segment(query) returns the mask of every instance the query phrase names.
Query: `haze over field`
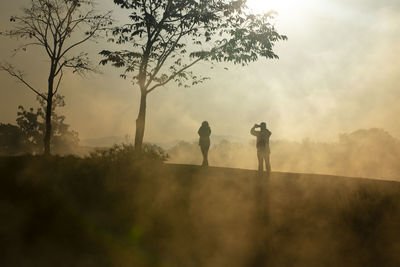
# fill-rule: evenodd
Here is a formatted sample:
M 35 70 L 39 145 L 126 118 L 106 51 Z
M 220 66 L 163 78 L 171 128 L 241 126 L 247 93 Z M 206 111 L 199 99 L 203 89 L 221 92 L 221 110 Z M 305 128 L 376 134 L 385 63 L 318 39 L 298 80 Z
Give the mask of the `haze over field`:
M 276 266 L 400 266 L 400 125 L 397 120 L 400 109 L 400 1 L 361 0 L 248 0 L 250 12 L 244 6 L 245 0 L 3 0 L 0 4 L 0 239 L 2 266 L 84 266 L 205 266 L 209 267 Z M 41 50 L 24 45 L 14 57 L 12 50 L 32 40 Z M 105 27 L 113 27 L 107 34 L 108 41 L 99 39 Z M 22 16 L 10 17 L 22 7 L 28 7 Z M 266 12 L 275 8 L 280 14 L 276 17 Z M 23 38 L 29 36 L 27 40 L 10 40 L 5 37 Z M 79 77 L 68 70 L 80 73 L 93 72 Z M 120 21 L 114 23 L 108 10 Z M 204 75 L 212 78 L 202 83 Z M 94 11 L 92 1 L 99 2 Z M 28 86 L 17 83 L 14 76 Z

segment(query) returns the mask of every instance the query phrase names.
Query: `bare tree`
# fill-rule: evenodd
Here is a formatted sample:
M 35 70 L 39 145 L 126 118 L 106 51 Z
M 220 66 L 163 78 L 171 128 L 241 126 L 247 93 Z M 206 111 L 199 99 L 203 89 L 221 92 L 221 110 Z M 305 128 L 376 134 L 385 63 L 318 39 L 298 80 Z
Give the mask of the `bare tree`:
M 22 72 L 18 70 L 12 65 L 8 63 L 4 63 L 0 65 L 0 70 L 6 71 L 10 75 L 17 79 L 24 84 L 33 92 L 46 102 L 46 123 L 44 139 L 44 154 L 49 155 L 51 151 L 50 148 L 51 130 L 52 132 L 51 119 L 53 102 L 53 98 L 58 92 L 65 68 L 70 68 L 75 73 L 82 74 L 87 71 L 94 71 L 95 69 L 91 64 L 87 53 L 83 52 L 76 54 L 72 54 L 73 50 L 77 47 L 90 40 L 94 40 L 100 37 L 99 33 L 112 23 L 110 12 L 100 13 L 95 10 L 95 5 L 93 0 L 31 0 L 29 8 L 23 8 L 21 16 L 11 16 L 10 21 L 15 23 L 13 29 L 2 33 L 3 35 L 14 38 L 24 39 L 26 42 L 15 50 L 17 52 L 33 46 L 37 46 L 43 49 L 48 57 L 50 70 L 48 75 L 47 90 L 40 90 L 27 81 Z
M 207 77 L 198 76 L 190 69 L 199 62 L 204 60 L 219 62 L 224 61 L 245 65 L 261 57 L 268 58 L 279 58 L 272 49 L 275 42 L 288 39 L 287 37 L 276 32 L 273 23 L 274 12 L 260 15 L 249 14 L 244 0 L 113 0 L 118 6 L 132 11 L 129 18 L 132 22 L 112 29 L 113 36 L 110 41 L 132 47 L 128 50 L 112 51 L 105 50 L 100 53 L 106 58 L 100 62 L 104 64 L 110 63 L 116 67 L 125 69 L 121 76 L 125 78 L 131 74 L 133 84 L 138 85 L 141 95 L 139 113 L 136 122 L 135 149 L 140 152 L 142 146 L 145 128 L 146 104 L 148 94 L 170 82 L 175 82 L 180 86 L 188 86 L 203 82 Z

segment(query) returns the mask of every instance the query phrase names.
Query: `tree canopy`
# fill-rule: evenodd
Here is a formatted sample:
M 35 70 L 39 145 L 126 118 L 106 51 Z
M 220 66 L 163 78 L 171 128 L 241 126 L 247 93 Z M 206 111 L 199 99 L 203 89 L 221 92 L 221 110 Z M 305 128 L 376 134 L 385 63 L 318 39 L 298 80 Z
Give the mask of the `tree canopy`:
M 249 14 L 247 9 L 245 0 L 233 1 L 221 0 L 217 1 L 197 0 L 159 0 L 153 1 L 114 0 L 114 2 L 122 8 L 133 10 L 129 17 L 131 22 L 119 27 L 114 27 L 112 32 L 113 37 L 108 40 L 119 44 L 130 44 L 130 49 L 115 51 L 104 50 L 100 53 L 105 57 L 100 63 L 105 64 L 110 62 L 113 66 L 124 69 L 124 73 L 120 76 L 126 78 L 130 73 L 134 83 L 139 83 L 142 89 L 149 92 L 174 80 L 179 85 L 193 85 L 205 80 L 192 72 L 189 68 L 201 60 L 207 60 L 220 62 L 227 61 L 244 65 L 257 60 L 261 57 L 270 59 L 279 57 L 273 51 L 274 43 L 281 40 L 286 40 L 287 37 L 278 33 L 273 25 L 274 12 L 259 15 Z

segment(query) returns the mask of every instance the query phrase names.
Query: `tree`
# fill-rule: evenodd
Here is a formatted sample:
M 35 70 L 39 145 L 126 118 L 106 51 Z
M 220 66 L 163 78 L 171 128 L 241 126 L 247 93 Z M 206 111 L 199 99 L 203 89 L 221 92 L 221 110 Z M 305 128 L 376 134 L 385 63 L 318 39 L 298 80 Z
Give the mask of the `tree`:
M 65 68 L 71 68 L 73 72 L 81 74 L 87 71 L 93 71 L 96 69 L 91 66 L 89 58 L 87 53 L 82 52 L 78 54 L 72 55 L 72 51 L 77 47 L 86 42 L 98 38 L 100 31 L 111 23 L 110 11 L 103 14 L 97 13 L 94 9 L 94 2 L 91 0 L 31 0 L 30 7 L 23 9 L 22 16 L 15 16 L 11 17 L 10 21 L 16 23 L 13 30 L 6 31 L 3 34 L 9 37 L 18 38 L 28 40 L 25 44 L 16 49 L 16 52 L 21 51 L 25 51 L 32 46 L 37 46 L 42 48 L 48 57 L 49 61 L 49 71 L 47 83 L 47 94 L 37 88 L 25 79 L 23 72 L 16 70 L 13 65 L 6 63 L 0 64 L 0 69 L 7 72 L 25 85 L 46 103 L 45 116 L 44 152 L 47 156 L 51 152 L 50 148 L 52 132 L 51 118 L 53 106 L 53 98 L 58 92 Z M 77 32 L 82 33 L 83 30 L 83 36 L 76 34 Z
M 188 86 L 203 82 L 207 77 L 198 76 L 190 69 L 200 61 L 229 62 L 245 65 L 256 60 L 260 57 L 269 59 L 278 57 L 273 51 L 274 43 L 281 40 L 287 40 L 286 36 L 278 34 L 275 29 L 273 23 L 274 12 L 260 15 L 248 14 L 245 0 L 114 0 L 114 3 L 124 9 L 131 10 L 130 23 L 113 28 L 111 42 L 131 46 L 130 50 L 110 51 L 105 49 L 101 53 L 104 57 L 100 64 L 111 63 L 114 67 L 123 68 L 124 72 L 120 77 L 127 78 L 130 74 L 133 84 L 138 86 L 141 94 L 139 113 L 136 122 L 135 149 L 140 152 L 144 136 L 146 112 L 146 102 L 148 94 L 170 82 L 176 82 L 178 86 Z
M 40 153 L 40 149 L 43 145 L 43 142 L 46 129 L 45 123 L 46 119 L 45 111 L 47 106 L 45 101 L 39 97 L 36 99 L 40 102 L 40 107 L 36 109 L 30 107 L 28 111 L 22 106 L 17 107 L 19 110 L 17 119 L 17 123 L 22 133 L 26 150 L 35 154 Z M 52 110 L 52 121 L 51 144 L 55 153 L 73 153 L 74 148 L 78 147 L 79 142 L 78 133 L 74 131 L 69 131 L 69 125 L 65 123 L 65 116 L 56 114 L 55 110 L 59 107 L 64 107 L 65 105 L 64 97 L 58 94 L 54 96 Z

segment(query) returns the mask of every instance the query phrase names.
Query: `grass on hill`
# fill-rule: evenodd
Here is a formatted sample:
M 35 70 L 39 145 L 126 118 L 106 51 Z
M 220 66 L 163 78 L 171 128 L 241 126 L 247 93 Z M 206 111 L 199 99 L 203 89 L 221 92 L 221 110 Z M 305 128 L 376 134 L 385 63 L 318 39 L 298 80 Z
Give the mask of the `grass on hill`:
M 133 159 L 126 155 L 109 153 L 84 159 L 72 157 L 56 157 L 46 158 L 29 156 L 0 158 L 0 257 L 4 266 L 217 266 L 400 266 L 400 183 L 340 177 L 302 174 L 275 173 L 268 179 L 254 171 L 182 165 L 163 164 L 157 155 L 151 155 L 146 159 Z

